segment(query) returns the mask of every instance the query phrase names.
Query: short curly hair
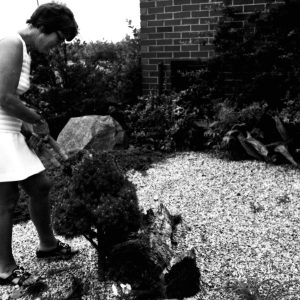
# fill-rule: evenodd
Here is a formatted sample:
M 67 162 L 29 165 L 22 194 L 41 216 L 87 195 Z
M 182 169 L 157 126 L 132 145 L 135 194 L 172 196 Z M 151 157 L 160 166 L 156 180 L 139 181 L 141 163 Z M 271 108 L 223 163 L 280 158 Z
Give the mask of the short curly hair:
M 31 17 L 27 20 L 27 24 L 30 24 L 36 28 L 40 28 L 42 32 L 48 34 L 53 32 L 60 31 L 64 34 L 67 41 L 71 41 L 78 33 L 78 26 L 75 20 L 74 16 L 72 12 L 66 5 L 54 2 L 42 4 L 34 11 Z

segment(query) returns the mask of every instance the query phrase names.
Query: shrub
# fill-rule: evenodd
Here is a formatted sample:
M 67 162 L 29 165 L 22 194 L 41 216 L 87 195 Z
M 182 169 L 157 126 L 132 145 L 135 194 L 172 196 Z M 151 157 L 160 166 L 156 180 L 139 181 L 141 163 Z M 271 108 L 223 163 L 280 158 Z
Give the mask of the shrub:
M 189 97 L 189 90 L 178 93 L 173 93 L 169 95 L 149 95 L 141 97 L 136 105 L 128 107 L 125 113 L 130 137 L 133 144 L 141 146 L 142 145 L 154 150 L 168 151 L 175 150 L 192 149 L 199 146 L 195 138 L 194 131 L 194 123 L 197 119 L 199 114 L 199 110 L 194 104 Z
M 135 188 L 123 175 L 117 165 L 114 158 L 111 154 L 105 152 L 101 153 L 88 152 L 84 152 L 81 159 L 71 167 L 72 175 L 69 186 L 63 195 L 62 199 L 57 199 L 54 208 L 54 227 L 57 232 L 69 238 L 81 235 L 85 236 L 89 240 L 99 253 L 107 253 L 112 246 L 126 240 L 131 232 L 135 232 L 139 229 L 141 218 L 141 213 L 139 209 Z
M 218 28 L 214 42 L 217 55 L 215 60 L 219 63 L 214 65 L 214 72 L 220 71 L 223 75 L 225 71 L 231 73 L 230 79 L 234 79 L 231 84 L 230 91 L 232 100 L 239 104 L 243 105 L 254 102 L 267 102 L 270 107 L 277 108 L 281 108 L 282 100 L 288 95 L 293 98 L 299 94 L 299 69 L 300 56 L 298 51 L 300 39 L 299 31 L 300 29 L 300 23 L 298 17 L 300 10 L 299 2 L 287 0 L 285 4 L 274 6 L 270 6 L 267 12 L 256 12 L 245 17 L 244 26 L 240 26 L 241 22 L 241 15 L 236 12 L 231 8 L 227 7 L 224 11 L 224 17 Z M 228 75 L 224 76 L 224 80 L 228 79 Z M 226 80 L 222 82 L 226 85 Z

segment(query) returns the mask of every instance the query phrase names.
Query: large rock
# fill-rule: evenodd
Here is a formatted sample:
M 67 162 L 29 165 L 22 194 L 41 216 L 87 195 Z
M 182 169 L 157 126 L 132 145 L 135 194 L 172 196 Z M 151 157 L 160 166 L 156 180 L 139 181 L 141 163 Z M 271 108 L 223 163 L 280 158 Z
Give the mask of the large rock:
M 117 148 L 121 148 L 124 146 L 125 132 L 118 122 L 110 116 L 89 115 L 81 117 L 71 118 L 60 133 L 57 139 L 57 141 L 61 148 L 68 153 L 72 153 L 73 154 L 83 149 L 106 150 L 111 150 Z

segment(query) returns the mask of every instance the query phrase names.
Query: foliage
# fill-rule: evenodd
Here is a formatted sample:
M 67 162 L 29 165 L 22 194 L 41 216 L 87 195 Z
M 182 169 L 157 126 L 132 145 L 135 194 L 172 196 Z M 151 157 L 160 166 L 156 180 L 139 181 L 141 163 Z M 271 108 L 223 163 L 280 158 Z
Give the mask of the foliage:
M 124 241 L 130 233 L 135 232 L 139 229 L 141 218 L 135 188 L 123 175 L 117 165 L 113 156 L 108 153 L 104 153 L 84 152 L 82 157 L 79 161 L 71 166 L 72 177 L 62 199 L 59 199 L 54 207 L 54 227 L 59 234 L 63 234 L 67 237 L 74 237 L 79 235 L 83 235 L 96 247 L 97 251 L 105 251 L 115 244 Z
M 132 143 L 139 146 L 143 145 L 153 150 L 170 151 L 175 149 L 179 150 L 186 149 L 191 149 L 197 146 L 197 141 L 195 140 L 193 124 L 200 110 L 189 101 L 189 91 L 187 90 L 179 93 L 173 93 L 169 95 L 149 95 L 140 97 L 137 104 L 129 107 L 125 111 L 128 128 Z
M 224 136 L 234 125 L 241 124 L 245 124 L 247 129 L 253 128 L 257 124 L 268 109 L 268 105 L 265 103 L 259 103 L 255 102 L 242 108 L 238 108 L 238 105 L 233 105 L 226 101 L 218 103 L 215 107 L 215 111 L 213 115 L 213 120 L 209 123 L 205 132 L 205 136 L 209 138 L 209 145 L 219 147 Z
M 211 147 L 219 147 L 224 134 L 235 124 L 244 123 L 250 128 L 266 113 L 276 114 L 288 125 L 299 126 L 299 115 L 300 59 L 298 48 L 300 44 L 300 23 L 298 17 L 300 10 L 300 4 L 296 1 L 288 1 L 284 4 L 272 5 L 272 1 L 268 1 L 267 10 L 245 15 L 238 13 L 234 8 L 227 5 L 225 0 L 225 8 L 223 12 L 223 17 L 218 25 L 214 43 L 216 56 L 208 61 L 205 68 L 195 72 L 191 72 L 184 75 L 191 85 L 190 102 L 197 106 L 199 110 L 198 118 L 206 121 L 205 137 L 207 138 L 206 144 Z M 194 99 L 201 103 L 202 107 L 196 105 Z
M 300 23 L 298 17 L 300 10 L 300 4 L 294 1 L 286 1 L 284 5 L 273 6 L 266 12 L 259 12 L 251 14 L 245 18 L 243 27 L 241 24 L 241 15 L 228 6 L 224 11 L 224 18 L 218 27 L 217 33 L 214 42 L 217 54 L 215 68 L 213 71 L 229 72 L 234 80 L 232 83 L 231 97 L 236 103 L 241 104 L 256 102 L 266 102 L 273 107 L 281 107 L 282 101 L 285 97 L 296 97 L 299 93 L 299 87 L 300 57 L 298 49 L 300 44 Z M 224 83 L 228 75 L 224 76 Z
M 40 110 L 48 121 L 53 135 L 56 136 L 69 118 L 83 115 L 98 114 L 108 114 L 110 106 L 122 107 L 122 105 L 135 102 L 137 97 L 141 93 L 140 46 L 139 31 L 133 28 L 134 34 L 134 38 L 127 38 L 117 43 L 100 42 L 100 41 L 88 43 L 82 42 L 78 39 L 71 43 L 65 44 L 51 52 L 48 59 L 37 53 L 32 53 L 33 62 L 32 67 L 32 87 L 30 91 L 24 95 L 24 100 L 32 106 Z

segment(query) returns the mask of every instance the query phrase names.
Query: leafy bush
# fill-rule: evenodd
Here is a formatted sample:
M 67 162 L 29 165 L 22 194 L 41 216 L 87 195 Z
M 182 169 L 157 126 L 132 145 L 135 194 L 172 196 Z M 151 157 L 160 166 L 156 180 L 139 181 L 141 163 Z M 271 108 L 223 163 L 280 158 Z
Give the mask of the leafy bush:
M 196 125 L 194 124 L 199 114 L 199 109 L 190 101 L 189 94 L 189 90 L 178 93 L 173 93 L 169 95 L 149 95 L 141 97 L 136 105 L 128 107 L 125 112 L 128 129 L 132 143 L 139 146 L 143 145 L 153 150 L 169 151 L 174 150 L 191 149 L 200 146 L 194 133 Z
M 70 184 L 63 194 L 62 199 L 57 199 L 54 208 L 54 227 L 57 232 L 70 238 L 80 235 L 84 235 L 92 244 L 98 252 L 106 253 L 110 249 L 112 245 L 125 241 L 130 233 L 135 232 L 139 229 L 141 218 L 141 213 L 139 209 L 135 188 L 123 175 L 117 165 L 113 156 L 108 153 L 83 152 L 82 158 L 71 167 L 72 178 L 70 178 Z
M 224 135 L 227 132 L 235 125 L 240 124 L 245 124 L 246 128 L 251 128 L 255 126 L 261 119 L 268 109 L 268 105 L 265 103 L 259 103 L 255 102 L 251 104 L 247 105 L 243 108 L 238 108 L 238 105 L 233 105 L 225 101 L 216 105 L 215 112 L 213 115 L 213 120 L 209 124 L 205 132 L 205 136 L 209 138 L 209 145 L 215 147 L 219 148 Z
M 288 96 L 293 98 L 299 94 L 299 87 L 300 57 L 299 53 L 300 37 L 299 32 L 300 28 L 300 24 L 298 16 L 300 11 L 300 6 L 299 2 L 293 1 L 286 1 L 286 3 L 278 6 L 273 6 L 266 12 L 259 12 L 251 14 L 247 17 L 245 15 L 244 26 L 240 25 L 242 20 L 240 14 L 236 12 L 231 8 L 227 7 L 224 12 L 224 18 L 218 27 L 217 33 L 214 42 L 217 54 L 216 61 L 219 64 L 214 64 L 214 72 L 219 71 L 223 74 L 226 72 L 230 72 L 229 79 L 234 79 L 231 83 L 231 99 L 237 103 L 242 104 L 256 102 L 267 102 L 269 106 L 280 109 L 283 99 Z M 228 75 L 224 75 L 224 84 L 228 78 Z
M 32 87 L 30 91 L 24 95 L 24 100 L 32 106 L 40 110 L 48 121 L 53 136 L 56 137 L 69 118 L 83 115 L 98 114 L 102 115 L 109 114 L 109 106 L 121 107 L 126 104 L 136 102 L 137 98 L 141 93 L 140 48 L 139 32 L 135 30 L 135 38 L 127 38 L 122 41 L 117 43 L 99 42 L 92 42 L 88 44 L 79 40 L 65 45 L 52 51 L 47 59 L 36 52 L 32 54 L 33 61 L 32 68 Z

